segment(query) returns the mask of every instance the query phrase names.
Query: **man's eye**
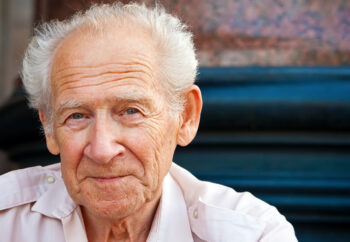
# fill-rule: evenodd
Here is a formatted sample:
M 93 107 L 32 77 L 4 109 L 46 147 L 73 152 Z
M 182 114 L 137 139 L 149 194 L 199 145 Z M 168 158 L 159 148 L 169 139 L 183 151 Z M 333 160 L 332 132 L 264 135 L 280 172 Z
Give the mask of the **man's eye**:
M 137 109 L 133 108 L 130 108 L 126 109 L 125 113 L 129 115 L 135 114 L 139 112 Z
M 84 115 L 80 113 L 76 113 L 72 114 L 71 118 L 72 116 L 72 119 L 80 119 L 84 118 Z

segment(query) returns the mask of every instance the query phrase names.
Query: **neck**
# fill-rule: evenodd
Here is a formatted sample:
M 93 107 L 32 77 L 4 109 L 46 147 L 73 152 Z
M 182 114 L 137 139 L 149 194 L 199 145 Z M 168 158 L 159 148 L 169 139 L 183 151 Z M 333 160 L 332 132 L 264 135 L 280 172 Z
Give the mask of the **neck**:
M 106 242 L 117 241 L 146 241 L 152 225 L 153 219 L 155 215 L 159 202 L 161 193 L 157 198 L 151 201 L 144 204 L 139 210 L 132 214 L 126 217 L 116 220 L 97 216 L 89 212 L 86 208 L 82 207 L 81 208 L 86 230 L 88 241 Z

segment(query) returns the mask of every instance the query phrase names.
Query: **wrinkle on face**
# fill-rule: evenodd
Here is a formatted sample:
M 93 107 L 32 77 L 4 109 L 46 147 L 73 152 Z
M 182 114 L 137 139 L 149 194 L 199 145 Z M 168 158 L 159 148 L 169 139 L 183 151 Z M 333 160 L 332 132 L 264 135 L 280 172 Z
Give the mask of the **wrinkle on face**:
M 77 203 L 102 216 L 123 216 L 135 211 L 146 202 L 159 199 L 163 179 L 170 167 L 176 144 L 175 139 L 178 121 L 171 115 L 158 79 L 156 51 L 146 36 L 133 36 L 134 31 L 121 40 L 104 39 L 100 36 L 88 37 L 78 35 L 84 32 L 80 32 L 76 35 L 71 35 L 59 48 L 53 61 L 52 75 L 53 101 L 55 115 L 55 136 L 61 153 L 62 173 L 68 191 L 73 199 Z M 84 153 L 97 134 L 99 124 L 113 136 L 113 141 L 124 147 L 125 151 L 122 156 L 114 156 L 106 163 L 96 162 L 93 157 L 88 156 Z M 86 128 L 80 130 L 73 130 L 65 124 L 65 116 L 75 111 L 81 112 L 88 117 Z M 138 108 L 143 117 L 137 122 L 125 125 L 120 119 L 119 112 L 124 110 L 124 105 Z M 126 176 L 116 185 L 101 184 L 93 179 L 101 176 Z M 111 214 L 115 210 L 118 214 Z
M 71 66 L 68 68 L 64 68 L 55 70 L 55 78 L 63 80 L 67 78 L 71 78 L 77 75 L 84 76 L 90 76 L 85 73 L 94 68 L 96 75 L 100 75 L 105 72 L 118 73 L 123 73 L 134 72 L 135 68 L 140 68 L 140 72 L 146 74 L 151 78 L 152 69 L 150 65 L 147 60 L 143 58 L 139 55 L 135 55 L 138 56 L 133 60 L 129 62 L 115 63 L 103 64 L 91 66 Z M 123 68 L 123 71 L 115 71 Z
M 133 71 L 125 71 L 121 69 L 117 71 L 112 71 L 98 72 L 93 68 L 89 68 L 85 75 L 77 74 L 72 74 L 68 77 L 62 79 L 56 78 L 54 89 L 55 90 L 54 95 L 58 92 L 62 93 L 64 91 L 76 88 L 91 87 L 97 87 L 103 85 L 110 85 L 110 87 L 116 87 L 124 84 L 127 85 L 128 81 L 133 82 L 133 85 L 143 85 L 148 82 L 145 80 L 155 80 L 154 76 L 147 74 L 143 71 L 137 69 Z M 155 88 L 153 85 L 147 87 Z M 57 87 L 57 82 L 59 84 Z
M 118 29 L 106 27 L 104 33 L 97 32 L 93 34 L 85 34 L 92 30 L 85 26 L 85 33 L 84 28 L 74 31 L 64 39 L 55 52 L 56 54 L 54 59 L 51 78 L 52 84 L 56 83 L 55 77 L 62 80 L 76 76 L 78 80 L 85 77 L 91 77 L 98 75 L 106 74 L 110 72 L 117 74 L 118 73 L 138 72 L 143 75 L 153 75 L 147 77 L 154 80 L 154 73 L 157 73 L 154 67 L 157 67 L 158 52 L 153 44 L 150 36 L 146 33 L 142 27 L 136 26 L 132 26 L 133 30 L 131 33 L 128 27 Z M 87 50 L 81 42 L 88 42 L 92 44 Z M 54 65 L 57 63 L 62 63 L 65 65 Z M 73 53 L 70 49 L 77 49 Z M 143 39 L 143 44 L 138 40 Z M 131 48 L 138 51 L 130 51 Z M 107 58 L 105 53 L 110 54 Z M 147 52 L 143 50 L 148 49 Z M 119 44 L 114 44 L 114 42 Z M 65 48 L 60 47 L 65 46 Z
M 111 105 L 116 105 L 121 106 L 126 104 L 131 103 L 141 110 L 144 115 L 147 117 L 157 116 L 155 114 L 156 112 L 160 113 L 159 107 L 155 110 L 154 110 L 157 106 L 154 101 L 152 97 L 148 95 L 145 95 L 145 93 L 134 87 L 130 87 L 130 85 L 124 84 L 125 92 L 120 92 L 116 95 L 111 97 L 106 97 L 105 101 Z M 95 107 L 99 105 L 99 101 L 95 99 L 92 101 L 87 101 L 83 102 L 79 100 L 74 97 L 71 98 L 62 100 L 63 101 L 57 101 L 57 107 L 55 111 L 56 116 L 61 115 L 66 110 L 82 108 L 89 107 Z M 116 86 L 109 86 L 108 89 L 116 88 Z M 119 84 L 119 89 L 123 88 L 123 86 Z
M 153 78 L 151 64 L 146 60 L 140 59 L 140 55 L 137 55 L 133 58 L 128 57 L 132 60 L 124 63 L 103 63 L 98 65 L 92 66 L 87 65 L 83 66 L 71 66 L 59 69 L 55 69 L 52 81 L 55 83 L 57 79 L 62 81 L 63 84 L 65 79 L 69 79 L 101 76 L 107 74 L 111 73 L 120 74 L 127 73 L 138 72 L 147 76 L 152 79 Z

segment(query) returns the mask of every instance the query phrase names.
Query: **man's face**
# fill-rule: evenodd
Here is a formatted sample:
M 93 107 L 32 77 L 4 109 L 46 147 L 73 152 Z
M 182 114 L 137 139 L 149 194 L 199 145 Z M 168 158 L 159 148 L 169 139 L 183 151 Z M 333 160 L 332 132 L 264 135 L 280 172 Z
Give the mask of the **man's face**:
M 68 191 L 74 201 L 98 216 L 118 218 L 132 214 L 146 202 L 159 198 L 163 178 L 169 170 L 175 148 L 179 122 L 175 115 L 170 115 L 167 104 L 158 84 L 156 51 L 147 34 L 133 27 L 131 32 L 125 28 L 119 29 L 117 33 L 112 30 L 101 33 L 92 33 L 85 30 L 77 31 L 66 38 L 56 50 L 51 74 L 53 95 L 52 101 L 53 111 L 53 134 L 48 136 L 48 145 L 51 152 L 61 154 L 62 175 Z

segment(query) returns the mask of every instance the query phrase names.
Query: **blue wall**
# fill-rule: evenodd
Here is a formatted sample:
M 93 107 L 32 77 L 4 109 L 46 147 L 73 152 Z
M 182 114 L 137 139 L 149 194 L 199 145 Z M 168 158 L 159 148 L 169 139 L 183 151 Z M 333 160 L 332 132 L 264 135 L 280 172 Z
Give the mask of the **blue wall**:
M 204 105 L 200 130 L 195 140 L 189 147 L 177 149 L 174 161 L 187 168 L 202 179 L 224 184 L 240 191 L 249 191 L 278 208 L 294 226 L 300 241 L 350 241 L 350 68 L 326 67 L 246 67 L 242 68 L 201 68 L 198 83 L 202 90 Z

